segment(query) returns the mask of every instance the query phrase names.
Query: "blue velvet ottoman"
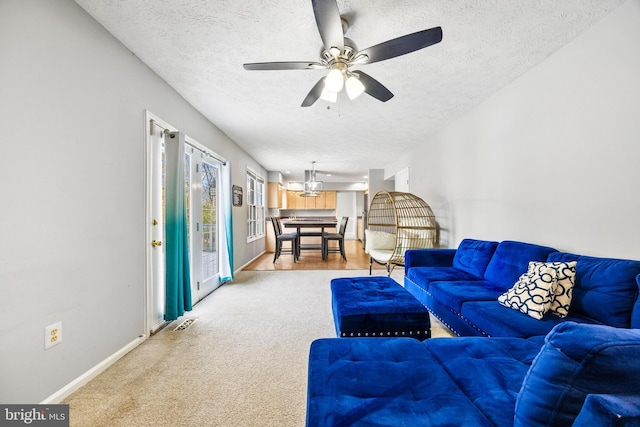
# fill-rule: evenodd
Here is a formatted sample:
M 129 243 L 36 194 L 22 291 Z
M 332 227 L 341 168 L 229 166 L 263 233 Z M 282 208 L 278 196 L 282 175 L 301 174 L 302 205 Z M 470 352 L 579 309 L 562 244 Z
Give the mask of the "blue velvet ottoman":
M 338 337 L 411 337 L 423 340 L 431 336 L 429 312 L 409 291 L 392 279 L 386 276 L 366 276 L 364 277 L 338 278 L 331 280 L 332 306 L 334 321 Z

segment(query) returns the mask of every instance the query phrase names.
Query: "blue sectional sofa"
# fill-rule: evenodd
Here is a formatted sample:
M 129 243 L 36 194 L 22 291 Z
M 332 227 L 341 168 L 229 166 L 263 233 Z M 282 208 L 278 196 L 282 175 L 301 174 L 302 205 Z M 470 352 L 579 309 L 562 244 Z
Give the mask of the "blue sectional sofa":
M 549 247 L 514 241 L 494 242 L 466 239 L 456 248 L 406 251 L 404 286 L 435 315 L 461 337 L 455 338 L 432 338 L 421 342 L 411 338 L 336 338 L 315 340 L 310 348 L 307 408 L 307 426 L 533 426 L 640 426 L 640 304 L 638 300 L 640 281 L 640 261 L 590 257 L 561 252 Z M 563 316 L 548 312 L 538 319 L 497 301 L 541 262 L 554 264 L 570 265 L 574 272 L 571 302 Z
M 546 334 L 555 326 L 564 321 L 601 324 L 622 328 L 640 328 L 640 303 L 638 296 L 640 261 L 592 257 L 560 252 L 552 248 L 521 242 L 512 241 L 494 242 L 470 239 L 464 239 L 457 249 L 412 250 L 406 252 L 404 287 L 427 307 L 433 314 L 459 336 L 516 337 L 524 338 Z M 540 321 L 498 303 L 498 297 L 513 286 L 521 275 L 526 271 L 530 261 L 563 262 L 575 262 L 575 284 L 568 316 L 561 318 L 549 312 Z
M 332 338 L 313 341 L 310 352 L 307 415 L 307 427 L 348 426 L 571 426 L 574 421 L 580 426 L 640 426 L 640 411 L 637 406 L 640 399 L 640 330 L 615 328 L 598 325 L 562 322 L 545 337 L 517 338 L 484 338 L 480 337 L 432 338 L 421 342 L 411 338 Z

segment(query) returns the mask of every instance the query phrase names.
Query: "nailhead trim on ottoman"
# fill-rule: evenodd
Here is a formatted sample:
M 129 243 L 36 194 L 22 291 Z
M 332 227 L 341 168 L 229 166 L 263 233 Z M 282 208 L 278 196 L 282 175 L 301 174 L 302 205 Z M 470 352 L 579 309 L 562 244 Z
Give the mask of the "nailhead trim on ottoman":
M 333 316 L 338 337 L 411 337 L 423 340 L 431 337 L 429 312 L 412 294 L 394 280 L 386 276 L 363 276 L 365 277 L 339 278 L 331 280 L 332 304 Z

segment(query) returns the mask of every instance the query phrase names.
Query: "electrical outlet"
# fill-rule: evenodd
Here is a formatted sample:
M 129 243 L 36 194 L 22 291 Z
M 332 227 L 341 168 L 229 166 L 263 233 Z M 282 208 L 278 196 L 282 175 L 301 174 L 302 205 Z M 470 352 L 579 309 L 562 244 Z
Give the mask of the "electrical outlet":
M 62 340 L 62 322 L 60 321 L 45 327 L 44 348 L 47 349 L 55 345 L 59 344 Z

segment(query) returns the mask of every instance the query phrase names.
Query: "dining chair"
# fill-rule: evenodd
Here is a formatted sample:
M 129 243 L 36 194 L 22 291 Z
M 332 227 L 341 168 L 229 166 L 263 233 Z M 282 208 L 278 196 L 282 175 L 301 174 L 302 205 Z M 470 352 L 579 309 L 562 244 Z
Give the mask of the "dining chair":
M 283 233 L 282 228 L 281 219 L 278 217 L 271 217 L 271 219 L 274 230 L 276 240 L 276 244 L 274 258 L 273 262 L 275 263 L 282 253 L 292 253 L 294 262 L 296 262 L 299 256 L 298 241 L 298 237 L 296 232 L 288 233 Z M 283 248 L 283 242 L 290 242 L 290 249 Z
M 344 239 L 346 228 L 348 221 L 349 217 L 342 217 L 341 220 L 338 231 L 337 233 L 329 233 L 325 232 L 322 237 L 322 253 L 323 261 L 326 260 L 329 252 L 339 252 L 344 260 L 347 261 L 345 250 Z M 330 247 L 330 241 L 338 241 L 338 246 Z

